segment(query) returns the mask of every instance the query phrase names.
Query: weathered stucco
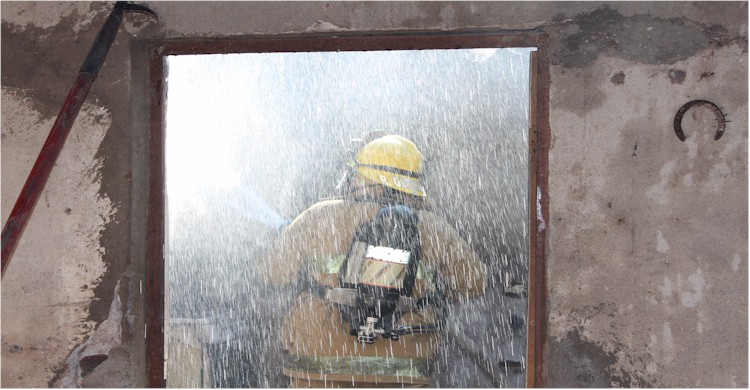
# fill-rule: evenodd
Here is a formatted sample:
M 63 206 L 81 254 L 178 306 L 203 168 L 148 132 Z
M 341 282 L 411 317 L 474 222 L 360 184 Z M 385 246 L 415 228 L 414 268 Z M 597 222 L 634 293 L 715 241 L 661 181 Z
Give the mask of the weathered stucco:
M 94 291 L 107 267 L 101 260 L 105 248 L 99 243 L 102 231 L 114 212 L 112 202 L 99 194 L 101 161 L 95 157 L 104 134 L 111 125 L 111 117 L 104 108 L 88 104 L 83 108 L 65 148 L 57 162 L 68 169 L 53 171 L 16 252 L 13 264 L 3 277 L 2 302 L 3 383 L 16 383 L 18 387 L 46 385 L 70 351 L 70 346 L 82 342 L 97 323 L 89 317 L 90 304 L 95 297 Z M 6 220 L 28 172 L 41 147 L 40 142 L 52 126 L 54 118 L 45 118 L 31 107 L 30 98 L 23 90 L 4 87 L 2 95 L 2 198 L 2 217 Z M 23 176 L 11 176 L 5 172 L 23 172 Z
M 130 213 L 144 198 L 134 173 L 145 164 L 142 138 L 144 119 L 142 69 L 141 41 L 175 38 L 264 36 L 341 31 L 447 31 L 463 29 L 538 29 L 549 35 L 546 55 L 550 65 L 549 104 L 550 140 L 546 255 L 548 332 L 544 370 L 547 386 L 747 387 L 747 153 L 747 2 L 230 2 L 145 2 L 161 17 L 157 23 L 141 15 L 128 15 L 73 129 L 2 282 L 2 385 L 6 387 L 44 387 L 52 384 L 109 387 L 144 386 L 141 287 L 143 278 L 142 249 L 130 245 L 146 234 Z M 68 2 L 2 2 L 2 215 L 4 223 L 86 53 L 112 5 L 107 3 Z M 690 109 L 682 122 L 687 138 L 681 142 L 671 128 L 675 113 L 684 103 L 701 98 L 719 105 L 729 122 L 723 137 L 715 141 L 713 115 L 705 109 Z
M 551 99 L 551 123 L 576 123 L 572 127 L 553 130 L 553 145 L 550 151 L 550 225 L 552 229 L 550 251 L 550 331 L 553 347 L 562 349 L 573 339 L 592 342 L 615 361 L 607 368 L 615 379 L 614 385 L 665 386 L 735 386 L 747 369 L 734 363 L 743 359 L 747 351 L 738 345 L 723 350 L 711 359 L 715 368 L 707 369 L 705 361 L 695 356 L 708 356 L 707 344 L 718 343 L 719 334 L 726 331 L 742 336 L 747 324 L 740 315 L 746 308 L 747 300 L 742 291 L 746 272 L 746 192 L 736 184 L 746 176 L 746 136 L 743 132 L 747 108 L 743 91 L 732 87 L 743 82 L 747 71 L 741 48 L 734 46 L 707 50 L 691 59 L 662 65 L 644 65 L 621 59 L 600 58 L 583 72 L 602 97 L 596 107 L 585 112 L 571 110 Z M 724 107 L 732 128 L 741 132 L 732 139 L 714 140 L 713 115 L 699 111 L 683 121 L 683 127 L 696 130 L 682 143 L 672 131 L 672 116 L 658 113 L 675 113 L 684 102 L 707 95 Z M 551 77 L 562 85 L 578 83 L 577 71 L 559 69 Z M 682 69 L 687 76 L 683 84 L 674 84 L 669 77 L 670 69 Z M 623 84 L 610 83 L 610 76 L 619 71 L 626 75 Z M 714 73 L 710 85 L 700 78 L 707 71 Z

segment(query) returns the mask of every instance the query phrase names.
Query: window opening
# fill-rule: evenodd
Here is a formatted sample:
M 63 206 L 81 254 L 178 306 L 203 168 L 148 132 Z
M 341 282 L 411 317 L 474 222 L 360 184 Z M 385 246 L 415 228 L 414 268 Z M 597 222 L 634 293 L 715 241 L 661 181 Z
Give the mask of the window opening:
M 441 387 L 526 387 L 530 224 L 529 195 L 530 59 L 533 48 L 479 48 L 471 49 L 169 55 L 166 59 L 165 154 L 166 204 L 165 295 L 164 332 L 167 387 L 286 387 L 278 335 L 281 325 L 303 288 L 279 288 L 269 284 L 257 262 L 298 214 L 321 199 L 335 195 L 335 187 L 344 171 L 351 140 L 378 130 L 407 137 L 419 147 L 425 158 L 425 187 L 433 212 L 442 218 L 467 242 L 486 266 L 485 294 L 473 300 L 459 300 L 449 306 L 437 355 L 431 365 L 431 384 Z M 326 318 L 309 318 L 316 327 Z

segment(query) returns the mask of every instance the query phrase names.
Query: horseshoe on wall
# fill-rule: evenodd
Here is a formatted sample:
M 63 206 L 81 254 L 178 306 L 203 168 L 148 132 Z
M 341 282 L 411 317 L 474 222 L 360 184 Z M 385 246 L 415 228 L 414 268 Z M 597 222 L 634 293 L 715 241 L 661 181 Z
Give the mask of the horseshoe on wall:
M 723 134 L 726 127 L 727 120 L 726 120 L 725 115 L 718 106 L 711 102 L 706 100 L 692 100 L 682 106 L 677 112 L 674 119 L 674 130 L 677 136 L 681 141 L 685 141 L 686 138 L 682 129 L 681 123 L 684 115 L 690 108 L 701 106 L 705 106 L 714 113 L 715 118 L 717 122 L 718 128 L 714 138 L 716 140 L 720 139 Z

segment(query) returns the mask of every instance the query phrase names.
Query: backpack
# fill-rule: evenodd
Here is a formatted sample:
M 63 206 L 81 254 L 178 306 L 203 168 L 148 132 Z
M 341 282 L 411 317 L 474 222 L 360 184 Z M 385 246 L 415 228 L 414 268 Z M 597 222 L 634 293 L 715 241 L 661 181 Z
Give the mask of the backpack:
M 404 205 L 387 205 L 379 210 L 373 219 L 358 226 L 355 230 L 351 246 L 339 275 L 340 285 L 344 291 L 356 292 L 356 296 L 347 304 L 338 304 L 343 319 L 350 321 L 350 333 L 357 336 L 359 341 L 366 343 L 373 343 L 378 335 L 396 340 L 405 332 L 393 329 L 404 308 L 404 302 L 411 298 L 416 278 L 420 255 L 421 241 L 416 210 Z

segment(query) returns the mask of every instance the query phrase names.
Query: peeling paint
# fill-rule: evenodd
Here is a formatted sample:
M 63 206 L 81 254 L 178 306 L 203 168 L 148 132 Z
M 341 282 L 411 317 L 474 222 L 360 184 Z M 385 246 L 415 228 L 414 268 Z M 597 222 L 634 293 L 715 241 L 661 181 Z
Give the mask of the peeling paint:
M 605 352 L 594 343 L 584 340 L 577 330 L 572 330 L 561 339 L 549 343 L 549 352 L 558 358 L 548 362 L 551 367 L 549 380 L 559 387 L 580 387 L 582 383 L 592 387 L 607 388 L 611 387 L 612 377 L 609 367 L 614 364 L 616 360 L 614 356 Z
M 610 79 L 611 82 L 616 85 L 623 85 L 625 82 L 625 73 L 621 71 L 615 73 Z
M 663 165 L 663 166 L 659 172 L 660 176 L 659 182 L 650 187 L 646 192 L 647 196 L 652 200 L 663 206 L 668 204 L 670 200 L 668 185 L 671 175 L 675 168 L 677 163 L 677 159 L 670 161 Z
M 97 328 L 91 335 L 88 340 L 77 347 L 69 356 L 65 362 L 65 369 L 58 378 L 54 380 L 51 387 L 60 388 L 79 388 L 85 375 L 104 361 L 112 348 L 120 346 L 121 342 L 122 305 L 120 301 L 119 292 L 120 284 L 118 281 L 114 291 L 114 299 L 111 306 L 108 318 L 101 324 Z M 91 362 L 88 366 L 84 362 Z
M 733 256 L 732 264 L 732 270 L 735 272 L 739 271 L 739 266 L 741 262 L 741 260 L 740 255 L 735 253 Z
M 676 292 L 680 300 L 680 304 L 684 307 L 689 308 L 694 308 L 702 302 L 706 285 L 701 269 L 699 268 L 687 277 L 687 281 L 683 281 L 682 273 L 678 273 L 676 277 L 676 283 L 673 283 L 669 277 L 665 275 L 663 284 L 660 288 L 667 304 Z
M 684 142 L 688 150 L 687 155 L 688 159 L 693 160 L 698 157 L 698 153 L 702 143 L 700 141 L 699 137 L 688 137 Z
M 588 66 L 601 55 L 637 60 L 642 63 L 656 64 L 661 63 L 671 63 L 688 58 L 711 43 L 711 39 L 700 27 L 691 25 L 684 20 L 676 18 L 668 19 L 655 18 L 648 15 L 625 16 L 606 5 L 592 12 L 580 14 L 574 17 L 570 23 L 576 26 L 572 33 L 563 39 L 564 47 L 558 48 L 559 52 L 553 57 L 553 64 L 571 68 L 582 68 Z
M 571 318 L 578 318 L 577 325 L 571 329 L 567 330 L 565 334 L 550 341 L 549 351 L 559 358 L 549 362 L 550 368 L 549 380 L 554 381 L 556 387 L 598 387 L 602 388 L 621 387 L 655 387 L 657 382 L 650 376 L 644 373 L 650 372 L 640 357 L 634 355 L 628 351 L 626 346 L 611 338 L 611 333 L 607 334 L 608 340 L 604 342 L 597 341 L 596 336 L 591 334 L 587 335 L 586 329 L 597 330 L 597 326 L 603 318 L 607 322 L 615 321 L 617 314 L 612 311 L 612 306 L 603 304 L 596 307 L 589 307 L 571 314 Z
M 665 276 L 663 281 L 663 285 L 660 288 L 662 295 L 667 299 L 672 297 L 673 291 L 673 285 L 669 277 Z
M 317 20 L 314 24 L 309 27 L 305 29 L 305 32 L 316 32 L 337 31 L 346 31 L 349 29 L 342 28 L 331 23 L 321 20 Z
M 674 358 L 674 350 L 675 348 L 672 333 L 671 327 L 669 323 L 665 323 L 663 327 L 662 336 L 662 341 L 663 349 L 666 353 L 662 357 L 666 363 L 671 362 Z
M 648 344 L 647 349 L 651 352 L 653 361 L 648 365 L 654 367 L 654 373 L 659 365 L 666 366 L 673 360 L 673 346 L 671 338 L 671 330 L 668 324 L 663 324 L 662 329 L 661 338 L 657 335 L 654 334 L 650 335 L 650 341 Z M 665 337 L 669 337 L 669 339 L 665 339 Z
M 696 272 L 688 276 L 687 281 L 687 289 L 682 289 L 682 281 L 680 275 L 678 275 L 678 282 L 677 286 L 680 290 L 680 294 L 681 302 L 684 307 L 693 308 L 697 306 L 702 301 L 703 295 L 703 291 L 706 285 L 700 268 L 698 268 Z
M 670 69 L 668 73 L 668 76 L 672 84 L 682 84 L 685 80 L 686 76 L 686 72 L 684 70 Z
M 13 1 L 2 3 L 2 19 L 14 26 L 14 32 L 22 32 L 31 27 L 46 29 L 54 27 L 59 23 L 61 19 L 71 17 L 75 19 L 74 30 L 77 33 L 91 23 L 98 14 L 97 12 L 92 12 L 92 5 L 88 2 L 55 2 L 49 5 L 40 6 L 32 2 L 18 2 Z M 95 7 L 100 9 L 101 12 L 109 12 L 105 7 Z
M 445 5 L 440 11 L 440 17 L 442 20 L 441 24 L 443 27 L 447 27 L 453 24 L 454 19 L 456 15 L 455 9 L 449 5 Z
M 542 196 L 542 192 L 541 187 L 537 186 L 537 197 L 536 204 L 537 202 L 536 211 L 537 209 L 538 232 L 542 232 L 546 227 L 545 221 L 542 213 L 541 200 Z
M 658 252 L 664 253 L 668 252 L 670 248 L 661 231 L 662 230 L 658 230 L 657 239 L 657 244 L 656 248 Z

